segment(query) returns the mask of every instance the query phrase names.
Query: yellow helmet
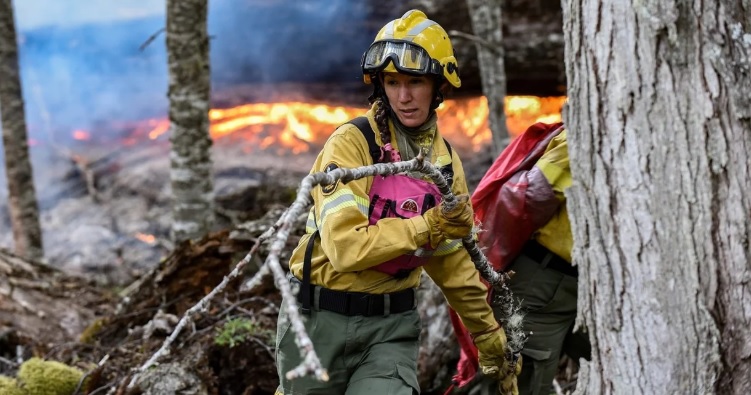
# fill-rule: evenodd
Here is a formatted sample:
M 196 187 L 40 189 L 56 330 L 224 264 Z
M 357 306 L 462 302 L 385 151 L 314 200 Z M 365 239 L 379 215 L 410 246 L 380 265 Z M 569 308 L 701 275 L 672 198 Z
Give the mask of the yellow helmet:
M 458 73 L 458 66 L 450 40 L 445 30 L 437 23 L 429 19 L 421 10 L 409 10 L 403 16 L 388 23 L 379 31 L 373 43 L 363 55 L 361 63 L 365 83 L 370 84 L 377 73 L 382 72 L 400 72 L 419 75 L 432 74 L 442 77 L 454 87 L 459 88 L 461 83 Z

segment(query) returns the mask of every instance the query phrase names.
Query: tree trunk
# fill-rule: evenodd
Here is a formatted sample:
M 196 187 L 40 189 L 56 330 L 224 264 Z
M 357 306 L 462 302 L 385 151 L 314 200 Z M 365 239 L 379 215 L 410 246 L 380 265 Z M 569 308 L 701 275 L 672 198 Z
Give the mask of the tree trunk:
M 574 262 L 581 267 L 579 294 L 580 322 L 588 328 L 593 348 L 592 362 L 583 366 L 577 392 L 591 394 L 714 394 L 751 394 L 751 317 L 749 313 L 751 258 L 749 214 L 751 210 L 751 178 L 748 153 L 751 148 L 751 24 L 749 0 L 698 3 L 685 0 L 640 3 L 617 0 L 567 1 L 563 5 L 569 107 L 566 114 L 569 131 L 569 146 L 574 183 L 568 201 L 574 236 Z
M 499 154 L 508 143 L 509 134 L 507 129 L 504 105 L 504 100 L 506 93 L 506 78 L 504 62 L 504 50 L 502 44 L 502 17 L 501 0 L 466 0 L 472 24 L 473 31 L 479 40 L 474 41 L 477 51 L 478 63 L 482 84 L 482 91 L 488 102 L 489 113 L 488 118 L 492 136 L 491 141 L 493 149 L 495 155 Z
M 207 33 L 207 0 L 167 0 L 167 22 L 166 37 L 170 78 L 169 91 L 170 110 L 169 111 L 172 148 L 171 159 L 171 185 L 174 198 L 172 236 L 177 241 L 199 238 L 207 233 L 213 223 L 213 191 L 211 149 L 212 141 L 209 134 L 209 122 L 208 118 L 210 91 L 209 39 Z
M 418 293 L 418 309 L 420 313 L 422 325 L 418 358 L 418 376 L 420 387 L 424 392 L 436 391 L 442 393 L 450 385 L 451 379 L 456 372 L 456 361 L 459 356 L 459 350 L 449 316 L 445 298 L 440 289 L 428 276 L 424 273 Z
M 17 43 L 13 8 L 11 0 L 0 0 L 0 117 L 3 126 L 2 131 L 7 179 L 10 216 L 16 253 L 29 259 L 40 260 L 43 256 L 42 234 L 39 219 L 39 214 L 28 147 L 24 105 L 20 79 Z

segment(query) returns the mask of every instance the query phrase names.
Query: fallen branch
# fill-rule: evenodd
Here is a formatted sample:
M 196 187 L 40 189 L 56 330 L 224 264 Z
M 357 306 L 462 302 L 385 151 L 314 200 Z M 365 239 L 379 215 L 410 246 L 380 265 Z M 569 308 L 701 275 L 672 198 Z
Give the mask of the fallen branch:
M 79 380 L 75 389 L 74 390 L 72 395 L 78 395 L 82 388 L 83 384 L 89 376 L 90 376 L 96 371 L 101 369 L 103 365 L 107 362 L 110 356 L 106 354 L 95 367 L 89 370 L 84 374 L 82 376 Z
M 20 365 L 16 363 L 1 356 L 0 357 L 0 362 L 4 363 L 14 369 L 18 368 L 19 366 Z
M 169 349 L 171 345 L 176 339 L 184 327 L 192 321 L 194 314 L 207 308 L 209 302 L 217 295 L 224 290 L 227 284 L 241 273 L 254 254 L 260 246 L 261 242 L 270 237 L 285 217 L 286 211 L 277 223 L 261 235 L 246 256 L 236 264 L 233 270 L 228 275 L 223 278 L 222 282 L 218 285 L 195 305 L 186 311 L 176 326 L 172 333 L 164 342 L 158 351 L 145 363 L 134 371 L 127 388 L 131 390 L 141 374 L 155 364 L 160 358 L 169 353 Z
M 458 201 L 447 182 L 439 170 L 426 160 L 422 153 L 412 160 L 388 163 L 382 163 L 354 168 L 338 168 L 330 172 L 319 172 L 310 174 L 302 180 L 295 201 L 280 217 L 276 224 L 259 237 L 249 253 L 239 262 L 228 276 L 197 304 L 186 311 L 172 333 L 165 341 L 160 349 L 145 363 L 135 370 L 128 385 L 129 389 L 133 387 L 139 376 L 169 352 L 169 348 L 181 331 L 192 319 L 194 313 L 204 310 L 211 299 L 222 291 L 228 283 L 240 273 L 250 260 L 260 245 L 277 230 L 277 234 L 272 243 L 265 263 L 253 277 L 243 285 L 245 289 L 254 289 L 270 272 L 274 275 L 275 284 L 282 294 L 286 309 L 303 362 L 285 374 L 288 379 L 298 378 L 313 372 L 318 380 L 328 381 L 328 373 L 321 365 L 313 344 L 306 332 L 298 306 L 285 272 L 280 263 L 279 257 L 288 239 L 296 218 L 312 204 L 311 192 L 314 187 L 336 184 L 339 180 L 345 183 L 354 180 L 377 175 L 386 176 L 413 171 L 421 172 L 431 178 L 441 193 L 443 210 L 451 211 Z M 495 272 L 477 245 L 473 234 L 464 238 L 462 241 L 477 269 L 485 280 L 495 287 L 504 298 L 493 300 L 504 303 L 503 316 L 500 320 L 504 325 L 509 340 L 509 352 L 514 363 L 523 344 L 512 339 L 525 339 L 521 326 L 521 316 L 518 304 L 505 284 L 509 275 Z

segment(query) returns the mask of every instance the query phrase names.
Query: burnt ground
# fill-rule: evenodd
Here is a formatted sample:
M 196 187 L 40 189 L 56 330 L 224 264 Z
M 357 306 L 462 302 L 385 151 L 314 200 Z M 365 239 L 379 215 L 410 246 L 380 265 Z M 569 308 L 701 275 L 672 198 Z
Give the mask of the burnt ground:
M 76 277 L 70 277 L 38 266 L 35 276 L 38 283 L 54 272 L 56 284 L 64 284 L 42 292 L 65 303 L 57 309 L 72 309 L 82 303 L 96 307 L 96 314 L 78 334 L 64 336 L 58 331 L 28 331 L 20 314 L 38 315 L 46 308 L 42 305 L 30 308 L 13 306 L 14 300 L 0 302 L 0 355 L 6 363 L 0 363 L 0 374 L 13 375 L 18 366 L 10 362 L 18 358 L 27 359 L 33 355 L 64 362 L 88 372 L 89 379 L 81 393 L 100 393 L 113 387 L 125 394 L 124 387 L 133 368 L 139 367 L 159 349 L 188 309 L 194 305 L 213 289 L 250 250 L 253 238 L 260 235 L 262 224 L 257 231 L 246 231 L 233 237 L 230 231 L 216 232 L 195 243 L 181 244 L 153 269 L 119 292 Z M 240 290 L 244 275 L 228 283 L 224 291 L 211 302 L 206 310 L 193 315 L 193 324 L 186 326 L 171 348 L 171 353 L 159 362 L 183 365 L 200 379 L 208 394 L 272 394 L 277 384 L 273 355 L 273 341 L 280 297 L 270 277 L 252 290 Z M 232 323 L 243 318 L 248 326 L 231 331 Z M 252 260 L 247 275 L 257 267 Z M 40 314 L 54 319 L 54 312 Z M 297 236 L 292 236 L 289 243 L 296 243 Z M 275 214 L 281 214 L 281 210 L 271 210 Z M 58 292 L 57 287 L 69 290 Z
M 159 349 L 185 311 L 211 291 L 249 251 L 264 231 L 273 225 L 296 195 L 296 188 L 312 162 L 312 155 L 289 156 L 274 152 L 247 152 L 233 144 L 215 146 L 216 231 L 199 242 L 174 245 L 169 241 L 169 182 L 168 141 L 159 141 L 149 144 L 105 148 L 93 146 L 75 151 L 49 150 L 34 166 L 38 184 L 46 186 L 38 189 L 47 260 L 46 265 L 26 261 L 0 250 L 0 374 L 14 375 L 19 361 L 38 356 L 67 363 L 90 373 L 87 387 L 81 393 L 103 393 L 119 384 Z M 252 290 L 240 290 L 242 280 L 252 275 L 267 257 L 264 243 L 247 266 L 246 271 L 211 302 L 207 310 L 198 314 L 173 345 L 171 352 L 161 363 L 179 362 L 195 369 L 209 394 L 272 394 L 278 382 L 273 359 L 273 340 L 280 297 L 271 280 Z M 0 217 L 0 245 L 11 246 L 9 219 Z M 285 262 L 304 228 L 299 223 L 280 259 Z M 242 317 L 246 325 L 232 332 L 224 328 Z M 223 335 L 234 334 L 231 344 L 216 344 Z M 64 324 L 69 317 L 75 317 L 74 324 Z

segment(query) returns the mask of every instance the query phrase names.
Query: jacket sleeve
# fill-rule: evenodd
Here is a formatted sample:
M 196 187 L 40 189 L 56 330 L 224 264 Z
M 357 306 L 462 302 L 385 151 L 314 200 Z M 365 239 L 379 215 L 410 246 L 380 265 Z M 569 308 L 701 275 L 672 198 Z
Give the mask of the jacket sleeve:
M 461 249 L 445 256 L 432 258 L 430 263 L 423 267 L 426 272 L 441 290 L 448 304 L 455 310 L 470 333 L 476 333 L 488 330 L 497 325 L 491 307 L 487 301 L 488 295 L 488 287 L 481 281 L 479 272 L 474 265 L 465 249 Z
M 335 269 L 340 272 L 348 272 L 364 270 L 396 257 L 417 249 L 429 240 L 428 226 L 422 215 L 407 219 L 394 218 L 382 219 L 373 225 L 369 225 L 368 212 L 369 204 L 368 191 L 372 178 L 366 177 L 343 184 L 339 182 L 329 187 L 315 187 L 311 193 L 314 201 L 317 226 L 321 233 L 321 247 Z M 361 133 L 352 125 L 344 125 L 327 142 L 313 171 L 322 171 L 336 168 L 354 168 L 373 163 L 366 148 L 367 144 Z
M 570 169 L 570 163 L 567 146 L 567 131 L 564 130 L 550 142 L 546 151 L 533 168 L 539 171 L 547 184 L 552 190 L 556 198 L 560 202 L 565 201 L 564 191 L 572 185 L 572 179 Z
M 487 301 L 488 293 L 488 287 L 481 281 L 479 273 L 466 250 L 461 245 L 461 241 L 444 241 L 444 244 L 459 243 L 457 248 L 452 248 L 449 254 L 434 256 L 424 268 L 426 272 L 441 290 L 449 305 L 455 310 L 470 333 L 476 333 L 488 330 L 498 325 L 491 308 Z M 452 191 L 457 195 L 468 193 L 465 177 L 461 163 L 458 157 L 454 155 L 452 160 L 455 174 Z M 437 250 L 441 250 L 443 246 L 439 246 Z

